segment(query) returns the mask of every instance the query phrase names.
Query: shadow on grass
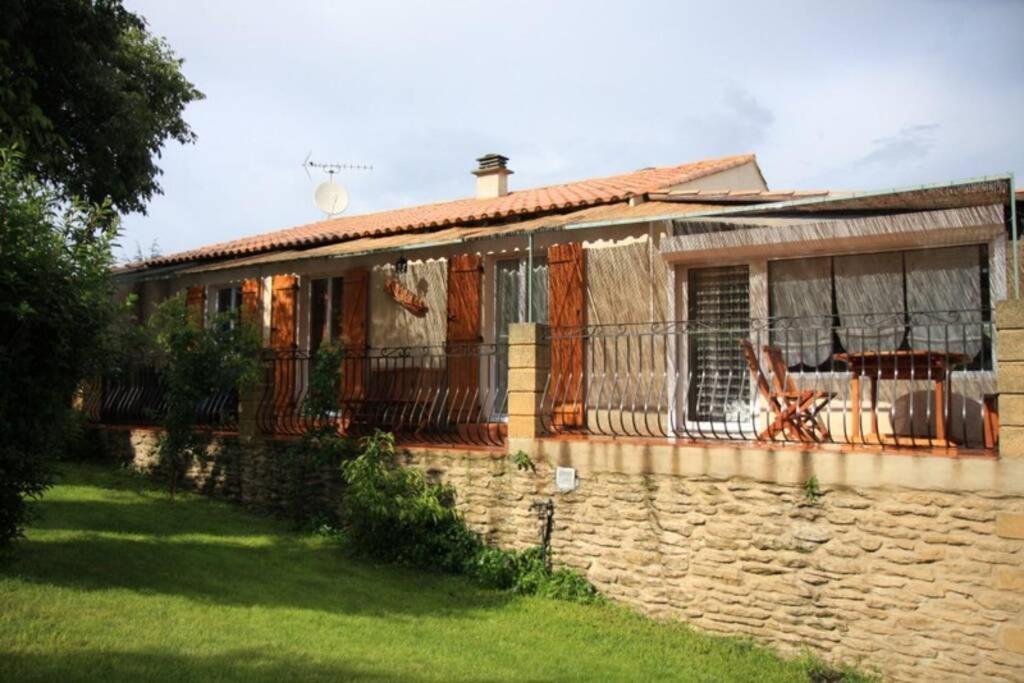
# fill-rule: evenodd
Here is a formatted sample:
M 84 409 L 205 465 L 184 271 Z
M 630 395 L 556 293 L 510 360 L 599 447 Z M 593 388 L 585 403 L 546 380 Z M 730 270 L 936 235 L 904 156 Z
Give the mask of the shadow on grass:
M 31 529 L 38 530 L 138 534 L 156 537 L 165 537 L 189 534 L 199 534 L 215 536 L 267 536 L 282 533 L 286 526 L 277 520 L 261 518 L 242 513 L 228 517 L 222 514 L 207 514 L 228 505 L 218 501 L 197 500 L 190 498 L 148 500 L 141 503 L 44 499 L 32 504 Z
M 131 477 L 79 467 L 68 468 L 63 484 L 87 488 L 80 494 L 73 490 L 56 491 L 37 505 L 37 521 L 12 552 L 0 557 L 0 575 L 30 582 L 93 591 L 119 589 L 181 597 L 216 605 L 280 607 L 338 613 L 452 616 L 476 610 L 500 608 L 512 598 L 508 594 L 481 589 L 458 577 L 372 564 L 349 557 L 337 544 L 288 532 L 282 523 L 191 495 L 174 501 L 154 495 L 148 487 Z
M 276 683 L 280 681 L 394 681 L 408 683 L 441 679 L 371 671 L 344 663 L 332 664 L 312 662 L 305 658 L 278 656 L 261 649 L 241 649 L 214 656 L 193 655 L 185 656 L 153 651 L 135 652 L 95 652 L 83 651 L 67 653 L 28 654 L 3 652 L 0 664 L 0 679 L 23 681 L 211 681 L 236 681 Z
M 282 607 L 336 613 L 384 615 L 390 614 L 452 616 L 475 610 L 500 608 L 511 598 L 505 593 L 483 590 L 460 578 L 389 567 L 379 567 L 349 558 L 333 548 L 311 547 L 302 544 L 253 547 L 162 540 L 144 541 L 85 535 L 74 540 L 28 541 L 21 544 L 15 556 L 0 562 L 0 574 L 32 582 L 85 590 L 121 589 L 183 597 L 202 602 L 228 606 Z

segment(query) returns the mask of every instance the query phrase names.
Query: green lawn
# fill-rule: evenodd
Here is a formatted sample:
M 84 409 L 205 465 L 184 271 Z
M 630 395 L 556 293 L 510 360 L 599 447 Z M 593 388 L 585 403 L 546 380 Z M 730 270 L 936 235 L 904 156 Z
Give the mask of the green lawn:
M 37 506 L 37 519 L 11 556 L 0 559 L 0 680 L 195 680 L 536 681 L 559 680 L 808 681 L 807 664 L 785 660 L 746 642 L 702 636 L 682 626 L 655 623 L 618 607 L 577 605 L 480 589 L 462 579 L 377 566 L 350 558 L 332 541 L 295 534 L 281 524 L 202 497 L 181 494 L 175 502 L 141 478 L 97 467 L 64 465 L 62 479 Z

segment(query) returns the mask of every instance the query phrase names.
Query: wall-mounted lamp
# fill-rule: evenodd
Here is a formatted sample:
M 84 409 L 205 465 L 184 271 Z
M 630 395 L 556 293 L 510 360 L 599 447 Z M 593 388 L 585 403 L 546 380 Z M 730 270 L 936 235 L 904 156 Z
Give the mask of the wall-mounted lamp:
M 407 272 L 408 268 L 408 261 L 404 256 L 400 256 L 395 262 L 394 265 L 395 273 L 399 275 L 403 275 Z

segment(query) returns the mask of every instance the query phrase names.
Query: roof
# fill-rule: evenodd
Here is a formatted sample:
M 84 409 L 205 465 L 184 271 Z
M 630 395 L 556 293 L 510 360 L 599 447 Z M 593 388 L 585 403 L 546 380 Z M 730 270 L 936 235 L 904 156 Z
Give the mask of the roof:
M 635 205 L 625 203 L 596 206 L 565 214 L 549 215 L 502 226 L 450 227 L 431 232 L 411 232 L 380 236 L 362 237 L 312 248 L 280 250 L 191 266 L 178 273 L 189 274 L 212 272 L 319 258 L 336 258 L 396 250 L 407 251 L 446 244 L 469 242 L 473 240 L 587 226 L 595 222 L 623 220 L 623 221 L 682 216 L 689 212 L 707 211 L 718 207 L 710 204 L 681 204 L 651 201 Z
M 756 161 L 754 155 L 737 155 L 668 167 L 648 168 L 630 173 L 512 192 L 493 199 L 464 199 L 360 215 L 342 217 L 256 235 L 155 258 L 127 267 L 122 271 L 246 255 L 293 248 L 305 248 L 353 239 L 435 229 L 482 222 L 535 216 L 539 214 L 577 209 L 625 201 L 630 198 L 658 191 L 666 192 L 675 186 Z
M 662 193 L 655 192 L 650 194 L 651 199 L 662 201 L 702 201 L 710 203 L 754 203 L 758 204 L 810 198 L 819 198 L 838 195 L 838 193 L 825 190 L 813 191 L 778 190 L 698 190 L 678 189 Z
M 1010 185 L 1008 176 L 988 176 L 941 183 L 872 191 L 848 192 L 832 192 L 806 196 L 796 196 L 787 200 L 751 204 L 746 206 L 720 207 L 713 214 L 740 214 L 813 213 L 847 211 L 924 211 L 1001 204 L 1006 205 Z M 701 200 L 713 203 L 706 197 Z

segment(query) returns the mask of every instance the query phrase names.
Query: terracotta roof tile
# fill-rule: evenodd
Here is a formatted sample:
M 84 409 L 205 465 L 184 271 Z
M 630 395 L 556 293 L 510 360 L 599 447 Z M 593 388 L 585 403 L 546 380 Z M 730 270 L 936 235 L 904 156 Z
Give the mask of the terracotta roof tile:
M 325 244 L 363 237 L 376 236 L 547 212 L 619 202 L 634 196 L 657 191 L 668 191 L 671 187 L 754 161 L 754 155 L 738 155 L 669 167 L 649 168 L 626 174 L 512 192 L 494 199 L 463 199 L 354 216 L 347 216 L 265 233 L 155 258 L 134 267 L 148 267 L 245 255 L 281 249 Z

